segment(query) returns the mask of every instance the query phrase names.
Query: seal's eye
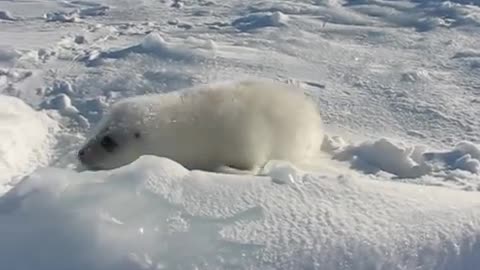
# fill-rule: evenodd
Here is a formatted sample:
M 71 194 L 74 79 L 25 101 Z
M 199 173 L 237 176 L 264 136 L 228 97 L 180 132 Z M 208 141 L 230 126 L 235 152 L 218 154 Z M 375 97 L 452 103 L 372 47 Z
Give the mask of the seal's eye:
M 103 148 L 108 152 L 113 152 L 113 151 L 118 145 L 109 135 L 103 137 L 100 143 Z
M 137 139 L 141 137 L 141 136 L 140 132 L 135 132 L 134 135 L 135 139 L 136 137 Z

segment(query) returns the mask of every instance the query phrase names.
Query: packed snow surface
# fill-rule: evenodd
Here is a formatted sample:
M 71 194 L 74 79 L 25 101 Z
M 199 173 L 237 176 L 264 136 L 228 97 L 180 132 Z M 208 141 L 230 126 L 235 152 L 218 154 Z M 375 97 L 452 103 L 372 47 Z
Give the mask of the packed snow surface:
M 4 269 L 411 269 L 477 269 L 480 262 L 479 226 L 480 154 L 480 1 L 398 0 L 277 0 L 248 1 L 240 0 L 210 1 L 129 0 L 61 1 L 54 0 L 0 1 L 0 195 L 0 263 Z M 321 157 L 311 168 L 297 168 L 281 162 L 266 165 L 265 176 L 232 176 L 187 170 L 175 162 L 159 157 L 144 157 L 132 164 L 117 170 L 100 172 L 80 172 L 75 154 L 111 104 L 124 97 L 171 91 L 200 84 L 245 77 L 266 77 L 300 86 L 317 104 L 325 124 L 326 134 Z

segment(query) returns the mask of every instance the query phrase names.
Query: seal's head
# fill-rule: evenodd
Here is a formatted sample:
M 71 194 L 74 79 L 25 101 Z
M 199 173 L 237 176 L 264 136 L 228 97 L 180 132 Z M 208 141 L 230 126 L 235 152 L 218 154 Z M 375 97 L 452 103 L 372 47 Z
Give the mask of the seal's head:
M 100 170 L 116 168 L 131 163 L 149 150 L 145 148 L 145 138 L 148 134 L 143 127 L 145 114 L 143 112 L 145 108 L 140 108 L 131 104 L 116 104 L 98 125 L 94 134 L 78 152 L 78 158 L 82 165 L 91 170 Z

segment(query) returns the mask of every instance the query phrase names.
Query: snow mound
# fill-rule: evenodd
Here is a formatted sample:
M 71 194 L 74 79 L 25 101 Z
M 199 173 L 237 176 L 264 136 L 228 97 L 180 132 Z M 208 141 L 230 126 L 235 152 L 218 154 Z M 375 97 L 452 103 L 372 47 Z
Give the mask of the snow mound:
M 342 161 L 349 161 L 353 168 L 369 174 L 376 174 L 380 172 L 385 172 L 400 178 L 418 178 L 427 175 L 431 175 L 435 172 L 444 171 L 461 170 L 475 174 L 480 174 L 480 148 L 476 145 L 470 142 L 461 142 L 455 146 L 452 150 L 446 151 L 428 151 L 427 147 L 419 145 L 407 145 L 406 143 L 393 141 L 386 138 L 381 138 L 375 141 L 369 141 L 358 144 L 348 144 L 339 137 L 327 137 L 324 142 L 323 147 L 325 151 L 333 155 L 334 159 Z
M 48 12 L 44 14 L 44 19 L 48 22 L 77 22 L 81 19 L 87 17 L 103 16 L 106 15 L 110 8 L 109 6 L 104 6 L 99 4 L 93 3 L 89 3 L 82 1 L 73 1 L 70 3 L 66 2 L 67 6 L 76 7 L 76 9 L 68 11 L 60 11 Z M 87 6 L 82 8 L 83 4 Z M 75 3 L 81 4 L 76 6 Z
M 173 161 L 163 158 L 145 156 L 128 166 L 108 172 L 76 172 L 60 169 L 42 169 L 25 179 L 0 199 L 0 260 L 11 269 L 157 269 L 324 269 L 475 269 L 480 261 L 480 199 L 476 193 L 390 182 L 368 180 L 359 176 L 340 176 L 334 171 L 326 170 L 320 174 L 305 174 L 297 171 L 296 181 L 277 184 L 267 177 L 233 176 L 187 170 Z M 274 169 L 274 174 L 279 175 L 280 171 Z
M 434 160 L 439 161 L 449 168 L 454 170 L 457 169 L 468 171 L 472 173 L 480 174 L 480 147 L 472 143 L 468 142 L 459 142 L 453 149 L 449 151 L 443 152 L 433 152 L 425 153 L 425 158 L 429 160 Z
M 133 53 L 142 54 L 147 54 L 164 59 L 178 61 L 190 61 L 199 60 L 206 57 L 210 57 L 214 54 L 208 52 L 214 49 L 209 47 L 206 53 L 204 48 L 191 48 L 182 44 L 175 44 L 166 42 L 160 34 L 156 32 L 153 32 L 146 35 L 142 41 L 138 44 L 119 49 L 112 49 L 104 51 L 91 51 L 84 59 L 91 65 L 97 63 L 103 59 L 118 59 L 123 58 Z
M 79 19 L 78 13 L 76 11 L 68 12 L 57 11 L 55 12 L 49 12 L 45 14 L 44 15 L 44 19 L 48 22 L 77 22 Z
M 425 175 L 431 171 L 431 168 L 423 162 L 421 153 L 425 150 L 421 147 L 409 147 L 401 143 L 397 144 L 385 138 L 372 142 L 364 142 L 358 145 L 349 145 L 336 152 L 334 156 L 335 159 L 344 161 L 349 160 L 354 168 L 367 173 L 377 173 L 381 171 L 387 172 L 402 178 L 415 178 Z
M 20 57 L 22 55 L 12 47 L 8 46 L 0 46 L 0 62 L 6 61 L 4 62 L 12 61 Z
M 4 192 L 8 183 L 12 180 L 12 177 L 19 177 L 31 173 L 37 166 L 46 165 L 50 157 L 49 151 L 52 144 L 52 137 L 53 133 L 57 128 L 56 122 L 49 117 L 43 112 L 38 112 L 34 110 L 21 100 L 14 97 L 0 95 L 0 191 L 0 195 Z
M 9 11 L 4 10 L 0 10 L 0 20 L 15 21 L 18 19 L 12 15 Z
M 242 31 L 248 31 L 260 28 L 269 27 L 278 27 L 287 25 L 289 18 L 288 16 L 279 11 L 276 11 L 272 13 L 267 13 L 253 14 L 243 17 L 237 19 L 232 22 L 232 25 L 236 28 Z

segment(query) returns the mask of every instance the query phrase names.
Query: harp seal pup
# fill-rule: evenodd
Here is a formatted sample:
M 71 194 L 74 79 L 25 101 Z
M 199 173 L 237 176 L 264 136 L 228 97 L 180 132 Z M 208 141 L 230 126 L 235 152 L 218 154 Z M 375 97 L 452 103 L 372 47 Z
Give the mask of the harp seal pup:
M 151 155 L 169 158 L 190 169 L 239 174 L 256 174 L 269 160 L 283 160 L 296 164 L 313 157 L 320 150 L 323 139 L 322 123 L 320 115 L 314 102 L 308 98 L 302 90 L 293 86 L 271 80 L 248 79 L 237 81 L 227 81 L 202 85 L 173 92 L 138 96 L 123 99 L 113 105 L 98 124 L 93 135 L 78 152 L 78 160 L 89 170 L 104 170 L 117 168 L 130 163 L 143 155 Z

